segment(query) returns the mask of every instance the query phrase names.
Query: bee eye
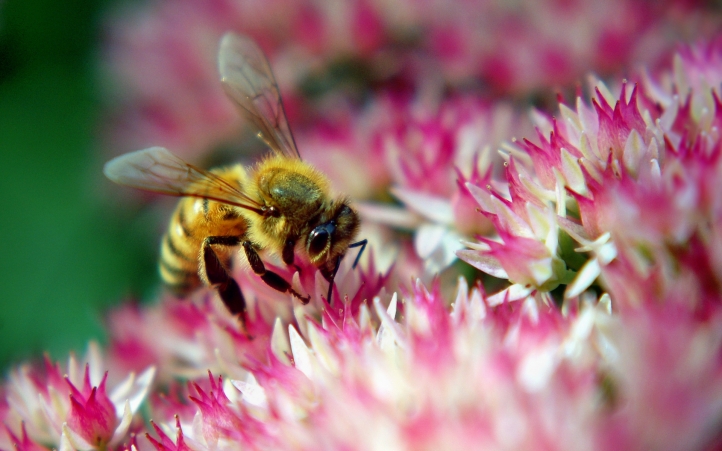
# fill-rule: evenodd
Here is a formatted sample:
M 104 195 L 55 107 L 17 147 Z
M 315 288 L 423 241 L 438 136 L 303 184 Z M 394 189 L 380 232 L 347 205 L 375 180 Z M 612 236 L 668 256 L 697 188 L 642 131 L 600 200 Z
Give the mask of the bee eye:
M 331 235 L 335 229 L 335 225 L 332 223 L 327 223 L 317 226 L 311 233 L 308 242 L 308 251 L 309 255 L 312 258 L 316 257 L 326 249 L 331 239 Z
M 309 253 L 315 255 L 321 252 L 325 247 L 329 237 L 328 233 L 325 231 L 318 232 L 313 232 L 309 246 Z

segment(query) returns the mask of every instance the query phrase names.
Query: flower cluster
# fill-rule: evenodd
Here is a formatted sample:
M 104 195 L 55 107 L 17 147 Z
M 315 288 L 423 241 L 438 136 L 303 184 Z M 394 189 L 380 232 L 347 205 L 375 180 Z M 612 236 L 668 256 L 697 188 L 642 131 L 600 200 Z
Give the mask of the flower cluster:
M 606 3 L 588 17 L 592 2 L 542 2 L 537 6 L 492 6 L 482 1 L 463 2 L 467 9 L 447 10 L 438 2 L 406 2 L 400 12 L 384 1 L 351 1 L 335 8 L 328 2 L 274 1 L 262 3 L 182 0 L 174 11 L 157 2 L 130 33 L 120 28 L 111 58 L 137 58 L 137 48 L 153 49 L 165 58 L 135 61 L 149 71 L 175 75 L 166 82 L 127 67 L 130 90 L 139 89 L 136 107 L 151 98 L 158 109 L 145 110 L 168 126 L 169 140 L 153 142 L 189 152 L 217 145 L 232 127 L 232 110 L 211 86 L 215 40 L 221 29 L 241 27 L 259 39 L 280 67 L 278 82 L 294 102 L 300 98 L 296 75 L 284 71 L 306 57 L 298 73 L 348 54 L 369 64 L 396 51 L 401 65 L 411 62 L 412 82 L 388 75 L 379 91 L 364 91 L 364 106 L 315 104 L 338 114 L 308 120 L 296 136 L 305 159 L 327 173 L 335 190 L 350 194 L 363 218 L 362 234 L 371 243 L 356 268 L 350 251 L 335 274 L 333 291 L 316 267 L 300 258 L 290 267 L 268 255 L 264 264 L 310 300 L 275 290 L 242 265 L 233 270 L 249 308 L 245 324 L 228 312 L 215 290 L 203 287 L 182 301 L 163 295 L 156 303 L 121 306 L 108 314 L 108 347 L 91 346 L 83 362 L 71 356 L 66 367 L 51 361 L 17 366 L 0 387 L 0 451 L 78 450 L 187 451 L 244 450 L 399 450 L 480 449 L 718 450 L 722 439 L 722 128 L 722 37 L 656 54 L 650 39 L 668 29 L 670 18 L 653 4 L 620 1 Z M 495 66 L 497 92 L 551 90 L 550 83 L 566 83 L 583 69 L 609 70 L 614 63 L 626 68 L 628 78 L 590 79 L 574 96 L 560 94 L 553 112 L 535 108 L 527 119 L 509 98 L 480 99 L 454 83 Z M 547 46 L 556 29 L 531 40 L 526 34 L 564 21 L 571 28 L 584 16 L 584 39 Z M 516 36 L 475 28 L 479 16 L 506 18 L 505 27 L 522 17 L 527 27 Z M 686 3 L 663 2 L 677 14 L 690 21 Z M 627 66 L 644 48 L 649 54 L 644 69 Z M 641 16 L 648 20 L 640 30 L 626 24 Z M 496 41 L 506 60 L 488 56 Z M 597 49 L 577 54 L 561 44 Z M 537 78 L 514 62 L 535 65 Z M 153 89 L 182 92 L 167 99 Z M 502 51 L 521 39 L 517 54 Z M 437 66 L 447 90 L 432 76 Z M 544 70 L 540 58 L 555 68 L 554 74 Z M 198 129 L 187 126 L 200 111 Z M 154 136 L 152 120 L 143 139 Z M 162 50 L 144 43 L 163 41 Z
M 42 450 L 52 448 L 69 450 L 104 449 L 117 446 L 126 440 L 131 427 L 137 423 L 136 413 L 147 395 L 154 378 L 155 368 L 149 367 L 137 376 L 131 372 L 123 381 L 110 379 L 99 347 L 91 343 L 87 357 L 81 363 L 72 355 L 64 368 L 46 358 L 43 366 L 22 365 L 13 371 L 4 389 L 5 410 L 1 411 L 5 434 L 0 434 L 0 448 L 9 449 Z
M 665 281 L 684 268 L 679 261 L 697 240 L 702 240 L 699 250 L 710 255 L 695 255 L 711 262 L 718 261 L 715 224 L 722 212 L 714 199 L 720 188 L 713 173 L 719 171 L 719 120 L 722 110 L 718 94 L 708 86 L 720 85 L 718 76 L 705 77 L 697 66 L 714 67 L 716 56 L 705 63 L 694 57 L 719 53 L 719 43 L 694 50 L 688 49 L 678 58 L 687 58 L 688 65 L 678 60 L 671 91 L 647 77 L 634 84 L 623 82 L 616 96 L 601 83 L 595 85 L 590 105 L 578 97 L 575 110 L 561 104 L 561 119 L 538 116 L 538 144 L 525 140 L 510 148 L 504 193 L 473 184 L 468 185 L 485 215 L 491 218 L 499 234 L 499 240 L 483 238 L 458 255 L 483 271 L 513 281 L 509 291 L 522 296 L 533 290 L 550 291 L 566 283 L 565 299 L 577 296 L 603 276 L 603 268 L 617 261 L 645 277 L 655 270 L 664 270 Z M 571 240 L 579 246 L 575 251 L 589 253 L 587 259 L 565 259 L 563 244 Z M 690 269 L 700 271 L 700 262 Z
M 659 2 L 576 0 L 572 1 L 504 2 L 481 0 L 436 1 L 432 0 L 354 0 L 345 2 L 296 0 L 248 1 L 231 0 L 151 1 L 108 15 L 105 67 L 112 77 L 112 118 L 107 129 L 108 145 L 117 152 L 156 145 L 166 146 L 185 156 L 203 155 L 234 138 L 240 121 L 218 85 L 214 57 L 219 38 L 230 29 L 254 37 L 270 57 L 293 124 L 313 123 L 313 118 L 338 114 L 336 108 L 350 97 L 361 103 L 368 88 L 406 97 L 416 89 L 475 86 L 492 97 L 503 95 L 525 100 L 533 96 L 549 100 L 549 91 L 541 88 L 570 86 L 590 70 L 602 75 L 616 74 L 636 63 L 658 64 L 671 41 L 709 35 L 717 29 L 717 15 L 695 8 L 697 2 L 666 0 Z
M 465 182 L 493 183 L 493 175 L 502 171 L 502 159 L 496 155 L 496 148 L 512 135 L 512 131 L 523 132 L 531 129 L 530 125 L 506 103 L 490 104 L 475 98 L 451 98 L 439 103 L 394 101 L 386 97 L 379 97 L 360 115 L 325 122 L 317 128 L 300 134 L 297 142 L 302 149 L 312 149 L 307 159 L 328 174 L 338 192 L 350 193 L 357 202 L 365 223 L 365 235 L 370 236 L 375 248 L 383 251 L 379 257 L 384 262 L 396 258 L 408 248 L 416 251 L 404 257 L 409 261 L 404 267 L 414 267 L 411 276 L 422 277 L 439 273 L 456 260 L 455 251 L 461 248 L 461 237 L 490 233 L 492 224 L 475 213 L 476 204 Z M 344 172 L 350 166 L 362 168 L 359 172 L 371 177 L 347 177 Z M 411 241 L 389 230 L 413 231 Z
M 277 332 L 284 347 L 276 350 L 267 362 L 251 367 L 248 379 L 225 383 L 211 375 L 209 383 L 192 385 L 187 389 L 198 413 L 194 416 L 169 418 L 155 429 L 160 438 L 148 437 L 157 450 L 187 446 L 195 450 L 211 449 L 217 442 L 230 441 L 254 449 L 461 449 L 482 446 L 527 448 L 558 441 L 560 431 L 586 430 L 593 425 L 598 406 L 608 402 L 599 394 L 597 358 L 589 336 L 596 322 L 608 319 L 608 312 L 591 307 L 565 318 L 548 306 L 540 308 L 533 300 L 513 307 L 490 308 L 478 287 L 470 292 L 463 282 L 450 313 L 436 290 L 428 291 L 418 283 L 400 304 L 395 296 L 385 308 L 377 298 L 373 307 L 381 325 L 373 326 L 366 306 L 356 319 L 323 325 L 310 322 L 303 337 L 293 326 Z M 582 434 L 562 435 L 570 448 L 588 445 L 594 437 Z M 199 428 L 198 414 L 204 425 L 215 425 L 212 429 Z
M 294 273 L 283 267 L 267 266 L 292 282 L 298 291 L 311 297 L 309 304 L 304 304 L 290 295 L 276 291 L 247 271 L 238 270 L 235 275 L 242 287 L 250 313 L 245 332 L 237 318 L 230 316 L 220 300 L 201 291 L 184 303 L 170 297 L 149 308 L 142 309 L 135 305 L 127 305 L 111 313 L 108 323 L 112 340 L 110 348 L 111 363 L 118 366 L 118 372 L 136 372 L 151 364 L 156 365 L 159 380 L 168 382 L 180 377 L 194 379 L 210 371 L 239 379 L 247 374 L 246 366 L 252 362 L 265 360 L 270 345 L 274 350 L 278 344 L 272 336 L 280 326 L 291 323 L 304 330 L 308 319 L 327 315 L 327 320 L 341 321 L 345 318 L 357 318 L 362 304 L 375 297 L 387 299 L 398 284 L 389 273 L 383 274 L 376 271 L 373 262 L 366 268 L 351 271 L 352 259 L 348 258 L 343 261 L 336 276 L 331 302 L 325 300 L 328 284 L 315 267 L 307 263 L 299 265 L 300 271 Z

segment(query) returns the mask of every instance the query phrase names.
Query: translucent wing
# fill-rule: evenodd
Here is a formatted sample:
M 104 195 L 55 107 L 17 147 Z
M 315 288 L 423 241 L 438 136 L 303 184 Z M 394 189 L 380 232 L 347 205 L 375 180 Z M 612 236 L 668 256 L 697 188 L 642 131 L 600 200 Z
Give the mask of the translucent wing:
M 214 173 L 206 171 L 186 162 L 163 147 L 152 147 L 147 149 L 137 151 L 122 155 L 111 160 L 104 167 L 104 174 L 113 182 L 123 185 L 173 196 L 188 196 L 205 198 L 251 210 L 261 214 L 261 206 L 242 192 L 239 188 Z
M 247 37 L 227 32 L 222 38 L 219 53 L 219 69 L 222 83 L 227 94 L 237 105 L 245 117 L 256 126 L 258 135 L 272 150 L 289 158 L 300 159 L 299 154 L 284 111 L 278 87 L 268 62 L 262 51 L 253 40 Z

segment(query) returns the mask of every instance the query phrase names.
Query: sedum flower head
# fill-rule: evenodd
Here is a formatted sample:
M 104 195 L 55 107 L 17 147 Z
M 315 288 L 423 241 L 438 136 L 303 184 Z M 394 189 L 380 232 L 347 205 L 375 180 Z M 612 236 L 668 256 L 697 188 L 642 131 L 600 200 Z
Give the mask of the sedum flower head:
M 97 345 L 91 345 L 84 363 L 70 357 L 67 367 L 63 368 L 46 358 L 44 367 L 21 366 L 12 373 L 6 388 L 7 412 L 3 418 L 10 442 L 23 443 L 30 449 L 46 446 L 74 450 L 105 449 L 109 446 L 114 446 L 124 440 L 136 413 L 148 392 L 155 370 L 151 367 L 137 377 L 132 372 L 124 381 L 115 381 L 108 387 L 108 373 L 104 371 L 104 363 Z
M 474 198 L 465 185 L 467 180 L 491 180 L 493 174 L 501 169 L 501 159 L 491 150 L 510 136 L 512 127 L 523 130 L 526 123 L 507 104 L 491 105 L 477 98 L 453 98 L 437 104 L 420 102 L 396 101 L 379 96 L 363 115 L 304 134 L 299 141 L 305 147 L 319 150 L 308 158 L 334 176 L 340 191 L 353 192 L 361 202 L 359 208 L 366 225 L 381 226 L 381 242 L 371 242 L 395 258 L 408 252 L 398 243 L 407 243 L 414 251 L 412 258 L 422 261 L 426 278 L 442 271 L 454 262 L 461 238 L 489 232 L 492 226 L 474 211 Z M 357 179 L 341 176 L 348 164 L 357 164 L 374 177 Z M 399 232 L 413 231 L 413 241 L 409 242 Z
M 547 306 L 540 310 L 533 298 L 516 309 L 489 307 L 484 294 L 476 288 L 469 293 L 463 282 L 453 309 L 449 312 L 437 290 L 428 291 L 418 283 L 401 304 L 396 296 L 387 307 L 374 300 L 374 316 L 365 306 L 358 319 L 339 325 L 310 324 L 305 335 L 292 326 L 274 332 L 284 344 L 266 363 L 251 367 L 247 379 L 228 383 L 212 376 L 204 389 L 195 384 L 190 390 L 198 412 L 191 418 L 169 419 L 155 429 L 161 438 L 149 437 L 158 450 L 158 443 L 184 444 L 195 450 L 210 449 L 220 443 L 248 444 L 253 449 L 458 449 L 470 446 L 497 446 L 521 448 L 555 440 L 560 429 L 570 431 L 591 425 L 598 397 L 593 349 L 579 341 L 579 324 L 607 314 L 591 309 L 581 316 L 566 320 Z M 562 434 L 569 447 L 589 445 L 592 437 L 581 434 Z M 557 407 L 547 410 L 542 407 L 553 398 Z M 380 326 L 373 326 L 372 316 L 380 318 Z M 567 356 L 565 346 L 576 351 Z M 199 416 L 205 428 L 198 428 Z
M 716 189 L 714 173 L 718 170 L 719 133 L 714 118 L 719 110 L 716 91 L 708 87 L 717 80 L 707 80 L 693 65 L 688 74 L 681 70 L 662 74 L 659 78 L 673 77 L 672 88 L 687 91 L 686 101 L 647 78 L 645 83 L 621 83 L 616 95 L 600 83 L 596 82 L 590 104 L 578 97 L 575 110 L 561 104 L 559 119 L 538 114 L 538 143 L 525 139 L 508 148 L 507 193 L 471 186 L 484 213 L 493 217 L 502 244 L 485 239 L 458 255 L 490 274 L 505 277 L 523 287 L 545 291 L 555 288 L 556 282 L 567 283 L 565 298 L 571 298 L 586 290 L 621 251 L 642 274 L 656 264 L 674 264 L 673 248 L 688 243 L 693 236 L 709 236 L 714 234 L 709 227 L 718 215 L 708 194 Z M 503 253 L 527 255 L 529 274 L 521 274 Z M 587 254 L 582 264 L 576 254 L 555 245 L 575 241 L 575 252 Z M 571 273 L 559 259 L 573 265 Z M 695 79 L 696 87 L 690 88 L 690 79 Z M 688 50 L 686 58 L 699 52 Z M 545 244 L 548 253 L 544 254 L 540 243 Z M 710 57 L 710 65 L 714 65 L 715 57 Z
M 353 258 L 347 257 L 337 272 L 331 303 L 326 302 L 328 283 L 312 264 L 299 261 L 295 272 L 284 267 L 266 266 L 292 281 L 298 292 L 308 294 L 312 300 L 307 306 L 289 294 L 278 292 L 242 268 L 236 271 L 235 275 L 241 286 L 249 306 L 248 336 L 242 329 L 236 317 L 231 317 L 219 298 L 204 290 L 198 293 L 193 302 L 182 303 L 172 297 L 148 309 L 141 309 L 137 306 L 128 305 L 115 311 L 109 319 L 113 363 L 125 371 L 138 371 L 150 362 L 158 362 L 158 378 L 166 382 L 178 377 L 196 379 L 211 371 L 240 379 L 247 374 L 246 366 L 252 361 L 265 360 L 268 345 L 277 346 L 272 336 L 275 327 L 282 323 L 293 323 L 303 328 L 309 317 L 343 322 L 344 318 L 357 316 L 363 302 L 376 296 L 387 298 L 389 292 L 395 285 L 393 273 L 378 273 L 372 260 L 368 267 L 352 270 Z

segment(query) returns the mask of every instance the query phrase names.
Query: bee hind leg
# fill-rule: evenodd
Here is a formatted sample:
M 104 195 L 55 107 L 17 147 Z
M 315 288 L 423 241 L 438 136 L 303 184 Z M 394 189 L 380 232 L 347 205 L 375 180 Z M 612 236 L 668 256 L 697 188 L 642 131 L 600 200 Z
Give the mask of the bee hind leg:
M 264 264 L 257 252 L 253 247 L 252 241 L 245 240 L 242 244 L 247 258 L 251 268 L 256 275 L 260 276 L 263 281 L 269 286 L 281 292 L 287 292 L 298 298 L 305 306 L 310 300 L 310 296 L 303 296 L 294 290 L 288 281 L 275 272 L 266 269 Z
M 240 240 L 238 237 L 213 236 L 205 239 L 203 246 L 203 258 L 205 274 L 210 285 L 216 289 L 221 299 L 226 307 L 233 315 L 237 315 L 245 332 L 247 331 L 246 304 L 245 299 L 237 282 L 233 278 L 212 247 L 212 245 L 219 245 L 234 246 L 239 244 Z

